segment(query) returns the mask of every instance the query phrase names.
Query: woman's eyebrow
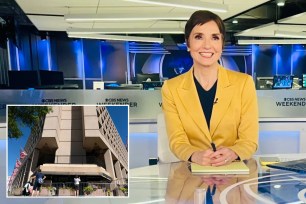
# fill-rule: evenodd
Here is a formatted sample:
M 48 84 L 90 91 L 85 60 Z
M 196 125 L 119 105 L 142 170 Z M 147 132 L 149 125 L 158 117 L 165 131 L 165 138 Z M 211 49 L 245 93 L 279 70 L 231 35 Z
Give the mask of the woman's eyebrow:
M 206 35 L 200 32 L 197 32 L 192 35 Z M 210 35 L 223 35 L 220 33 L 213 33 Z

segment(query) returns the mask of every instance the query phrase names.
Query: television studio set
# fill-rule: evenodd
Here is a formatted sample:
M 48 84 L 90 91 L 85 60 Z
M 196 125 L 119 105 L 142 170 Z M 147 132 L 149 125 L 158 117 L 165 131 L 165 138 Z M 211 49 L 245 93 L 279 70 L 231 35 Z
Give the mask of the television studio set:
M 136 203 L 306 203 L 305 167 L 306 161 L 306 43 L 305 35 L 306 0 L 282 0 L 220 1 L 204 0 L 182 1 L 177 0 L 161 1 L 141 0 L 89 1 L 1 0 L 0 8 L 0 158 L 3 162 L 0 169 L 1 189 L 0 200 L 6 204 L 41 203 L 107 203 L 111 204 Z M 23 109 L 42 110 L 44 112 L 17 112 Z

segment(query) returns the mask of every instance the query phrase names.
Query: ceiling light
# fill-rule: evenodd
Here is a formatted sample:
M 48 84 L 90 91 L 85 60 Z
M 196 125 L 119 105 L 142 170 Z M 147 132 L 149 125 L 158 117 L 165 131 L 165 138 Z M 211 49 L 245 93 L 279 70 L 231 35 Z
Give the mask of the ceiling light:
M 112 35 L 108 35 L 90 34 L 68 34 L 68 37 L 73 38 L 78 38 L 95 39 L 111 40 L 120 41 L 127 41 L 144 42 L 148 42 L 163 43 L 164 39 L 162 38 L 145 37 L 135 36 L 130 36 Z
M 236 19 L 232 21 L 233 24 L 237 24 L 238 23 L 238 19 L 237 21 Z
M 149 14 L 151 13 L 145 14 L 126 13 L 124 14 L 68 14 L 64 15 L 65 20 L 69 22 L 76 22 L 91 21 L 89 22 L 98 21 L 136 21 L 155 20 L 188 20 L 190 16 L 190 14 L 184 14 L 166 13 L 161 14 L 159 13 Z
M 182 0 L 138 0 L 124 0 L 126 1 L 138 3 L 141 3 L 155 5 L 166 6 L 182 8 L 188 9 L 199 10 L 208 10 L 218 12 L 227 12 L 228 10 L 228 6 L 224 4 L 220 4 L 203 2 L 198 2 Z
M 262 44 L 306 44 L 306 40 L 304 40 L 298 39 L 300 40 L 286 39 L 283 40 L 279 39 L 263 39 L 261 40 L 238 40 L 238 44 L 241 45 Z
M 285 5 L 285 0 L 276 0 L 277 6 L 281 7 Z
M 72 34 L 161 34 L 159 33 L 168 34 L 182 34 L 184 33 L 184 29 L 182 28 L 102 28 L 96 29 L 68 28 L 67 31 L 67 33 Z
M 277 30 L 274 32 L 274 36 L 277 37 L 295 38 L 306 38 L 306 33 L 304 32 L 299 32 L 283 31 Z

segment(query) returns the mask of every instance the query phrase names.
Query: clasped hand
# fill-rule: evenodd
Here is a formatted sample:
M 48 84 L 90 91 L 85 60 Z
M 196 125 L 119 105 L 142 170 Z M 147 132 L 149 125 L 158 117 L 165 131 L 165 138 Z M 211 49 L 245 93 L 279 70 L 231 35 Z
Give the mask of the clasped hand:
M 221 145 L 214 153 L 214 151 L 210 149 L 202 151 L 198 151 L 193 153 L 191 159 L 192 162 L 202 165 L 209 166 L 220 166 L 225 165 L 230 163 L 238 158 L 238 155 L 232 150 L 226 147 L 222 147 Z

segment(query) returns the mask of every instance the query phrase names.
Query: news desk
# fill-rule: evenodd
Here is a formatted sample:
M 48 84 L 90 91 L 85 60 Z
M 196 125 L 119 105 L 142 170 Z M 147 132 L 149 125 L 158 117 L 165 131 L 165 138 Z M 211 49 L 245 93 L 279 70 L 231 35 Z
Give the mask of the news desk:
M 260 166 L 258 162 L 259 156 L 254 156 L 254 159 L 248 160 L 247 164 L 250 169 L 250 175 L 194 175 L 189 171 L 187 162 L 166 163 L 132 169 L 130 170 L 129 181 L 129 198 L 105 198 L 63 199 L 61 203 L 66 204 L 80 204 L 84 203 L 89 204 L 103 203 L 110 204 L 147 204 L 152 203 L 157 204 L 161 203 L 178 204 L 203 204 L 208 203 L 202 200 L 209 198 L 214 204 L 272 204 L 277 203 L 286 204 L 290 203 L 295 204 L 302 203 L 306 203 L 306 174 L 299 174 L 294 172 L 272 169 Z M 277 156 L 285 160 L 305 158 L 306 154 L 292 154 L 290 155 L 264 155 L 267 156 Z M 53 200 L 49 200 L 48 204 L 58 203 L 58 199 Z M 215 183 L 215 191 L 213 194 L 213 187 Z M 210 194 L 207 194 L 209 189 Z
M 160 164 L 141 168 L 131 169 L 130 174 L 130 194 L 129 203 L 202 203 L 206 203 L 202 201 L 208 195 L 214 203 L 244 204 L 271 203 L 306 203 L 306 174 L 299 174 L 294 172 L 272 169 L 261 166 L 258 162 L 259 156 L 254 156 L 254 158 L 246 162 L 250 170 L 250 175 L 195 175 L 191 173 L 188 168 L 188 163 L 184 162 L 170 163 Z M 284 160 L 290 160 L 294 159 L 305 158 L 306 154 L 278 155 L 264 155 L 267 156 L 276 156 Z M 216 187 L 214 195 L 211 195 L 214 183 Z M 207 193 L 210 187 L 210 194 Z
M 189 171 L 187 162 L 165 163 L 130 170 L 129 189 L 129 198 L 95 198 L 63 199 L 61 203 L 66 204 L 80 204 L 86 202 L 86 204 L 106 203 L 111 204 L 123 204 L 127 203 L 134 204 L 162 203 L 177 204 L 202 204 L 209 203 L 220 204 L 272 204 L 277 203 L 286 204 L 290 203 L 295 204 L 302 203 L 306 203 L 306 174 L 299 174 L 294 172 L 271 169 L 259 165 L 258 160 L 258 156 L 254 156 L 254 159 L 248 160 L 247 164 L 250 169 L 250 175 L 194 175 Z M 268 155 L 271 156 L 277 156 L 285 160 L 295 158 L 305 158 L 306 154 L 301 154 L 297 155 Z M 59 199 L 48 200 L 48 204 L 58 203 Z M 205 202 L 204 199 L 212 200 L 212 202 Z M 215 192 L 213 192 L 213 187 L 215 183 Z M 209 189 L 210 194 L 207 193 Z
M 130 169 L 129 174 L 129 198 L 104 197 L 90 198 L 86 197 L 68 198 L 53 197 L 51 198 L 27 197 L 5 198 L 5 162 L 0 163 L 0 174 L 1 185 L 0 200 L 7 204 L 22 204 L 26 203 L 37 204 L 95 204 L 99 203 L 108 204 L 119 204 L 174 203 L 195 204 L 200 203 L 202 204 L 210 185 L 210 193 L 214 195 L 209 195 L 214 204 L 219 203 L 239 204 L 282 203 L 306 203 L 306 174 L 300 174 L 288 171 L 278 170 L 260 166 L 258 162 L 259 156 L 254 156 L 254 159 L 248 160 L 247 164 L 250 169 L 250 175 L 194 175 L 189 171 L 187 162 L 166 163 L 138 168 Z M 306 153 L 301 154 L 263 155 L 266 156 L 276 156 L 282 159 L 287 160 L 306 158 Z M 5 144 L 4 140 L 0 140 L 0 158 L 3 162 L 5 158 Z M 211 193 L 214 183 L 216 187 L 215 193 Z

